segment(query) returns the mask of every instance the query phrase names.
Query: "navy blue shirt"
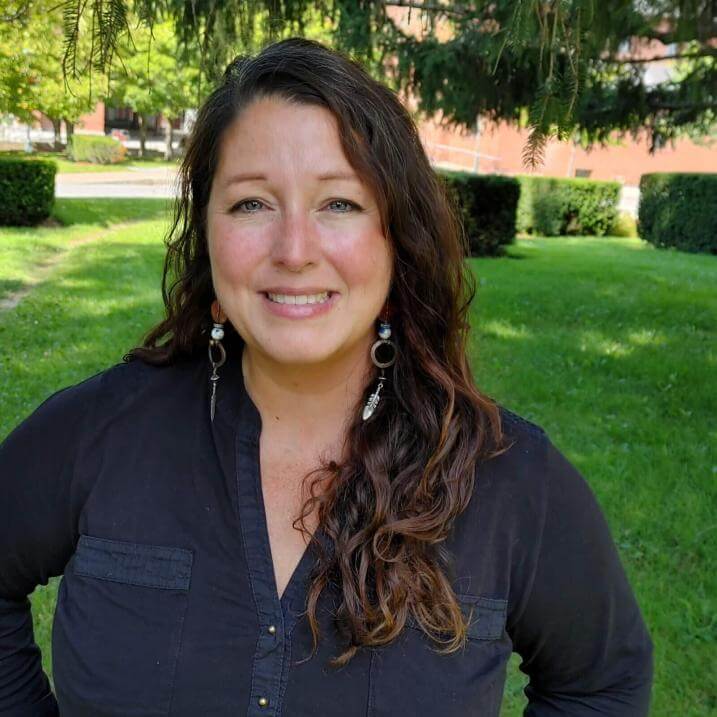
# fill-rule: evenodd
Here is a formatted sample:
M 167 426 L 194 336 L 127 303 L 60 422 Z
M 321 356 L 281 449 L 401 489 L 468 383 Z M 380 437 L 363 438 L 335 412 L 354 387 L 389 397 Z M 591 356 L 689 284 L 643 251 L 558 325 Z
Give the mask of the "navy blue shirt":
M 262 496 L 259 459 L 260 414 L 244 388 L 240 356 L 233 352 L 220 372 L 216 421 L 209 421 L 207 358 L 190 359 L 167 367 L 151 367 L 139 361 L 120 364 L 51 396 L 9 435 L 0 448 L 0 716 L 44 717 L 58 713 L 63 717 L 199 717 L 339 715 L 345 717 L 499 715 L 508 658 L 514 650 L 522 656 L 521 668 L 529 675 L 527 716 L 647 716 L 652 672 L 652 644 L 602 514 L 587 483 L 537 426 L 502 408 L 503 428 L 514 444 L 507 452 L 478 466 L 472 502 L 456 521 L 447 545 L 453 558 L 455 590 L 471 622 L 465 650 L 442 656 L 415 623 L 409 624 L 391 645 L 361 650 L 343 669 L 331 668 L 328 660 L 344 650 L 332 620 L 338 593 L 326 590 L 318 606 L 321 635 L 318 652 L 308 660 L 312 643 L 304 608 L 314 554 L 307 548 L 280 600 L 276 590 Z M 52 635 L 54 694 L 42 669 L 27 596 L 39 585 L 61 574 Z

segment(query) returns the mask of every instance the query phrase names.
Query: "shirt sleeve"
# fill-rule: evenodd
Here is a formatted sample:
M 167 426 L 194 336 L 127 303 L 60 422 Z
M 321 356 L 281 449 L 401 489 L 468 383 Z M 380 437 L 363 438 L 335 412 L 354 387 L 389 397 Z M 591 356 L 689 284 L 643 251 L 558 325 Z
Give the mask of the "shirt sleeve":
M 0 608 L 0 717 L 57 717 L 58 708 L 47 677 L 42 669 L 40 649 L 35 642 L 29 596 L 38 584 L 46 585 L 50 577 L 62 574 L 77 541 L 76 533 L 78 502 L 81 498 L 73 481 L 74 466 L 84 425 L 93 404 L 97 377 L 92 378 L 53 394 L 11 432 L 0 445 Z
M 525 691 L 529 702 L 524 714 L 528 717 L 586 716 L 641 717 L 648 715 L 652 674 L 652 642 L 623 568 L 603 514 L 587 482 L 546 437 L 545 442 L 546 499 L 539 547 L 533 573 L 526 586 L 529 596 L 510 630 L 516 652 L 523 658 L 519 668 L 530 677 Z

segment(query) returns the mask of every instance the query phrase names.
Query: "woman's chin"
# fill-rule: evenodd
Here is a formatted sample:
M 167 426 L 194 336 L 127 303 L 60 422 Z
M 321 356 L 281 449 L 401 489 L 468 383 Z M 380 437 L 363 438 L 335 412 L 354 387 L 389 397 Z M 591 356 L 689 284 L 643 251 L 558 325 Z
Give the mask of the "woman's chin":
M 336 356 L 338 347 L 334 346 L 329 346 L 323 347 L 315 345 L 309 347 L 302 345 L 294 345 L 290 342 L 285 342 L 280 347 L 270 348 L 264 352 L 274 363 L 287 367 L 306 368 L 329 364 Z

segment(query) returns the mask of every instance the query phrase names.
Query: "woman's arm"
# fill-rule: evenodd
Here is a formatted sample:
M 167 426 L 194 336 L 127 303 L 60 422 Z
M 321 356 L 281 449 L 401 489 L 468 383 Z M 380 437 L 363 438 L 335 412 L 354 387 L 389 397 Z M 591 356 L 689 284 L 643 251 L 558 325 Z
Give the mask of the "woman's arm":
M 525 691 L 530 703 L 524 713 L 530 717 L 584 716 L 639 717 L 648 715 L 652 677 L 652 642 L 621 564 L 604 517 L 586 481 L 549 440 L 545 439 L 545 479 L 547 483 L 545 514 L 535 518 L 542 521 L 540 544 L 533 573 L 522 583 L 528 595 L 519 616 L 513 616 L 509 630 L 516 650 L 523 658 L 520 667 L 531 679 Z
M 82 383 L 53 394 L 16 428 L 0 446 L 0 609 L 0 717 L 56 717 L 57 705 L 48 680 L 42 669 L 40 651 L 34 640 L 33 625 L 28 595 L 40 584 L 46 585 L 50 577 L 62 574 L 76 543 L 76 506 L 80 497 L 73 483 L 74 466 L 83 426 L 91 411 L 97 378 L 93 377 Z

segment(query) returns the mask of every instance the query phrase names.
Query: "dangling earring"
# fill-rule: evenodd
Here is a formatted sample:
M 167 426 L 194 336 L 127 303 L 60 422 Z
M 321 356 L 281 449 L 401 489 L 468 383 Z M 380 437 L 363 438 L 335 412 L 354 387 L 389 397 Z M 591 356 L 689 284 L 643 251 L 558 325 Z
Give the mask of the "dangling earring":
M 390 323 L 388 321 L 388 307 L 386 306 L 383 317 L 378 330 L 379 339 L 372 345 L 371 352 L 371 358 L 374 365 L 380 368 L 379 382 L 377 388 L 370 396 L 363 410 L 363 420 L 367 420 L 374 412 L 380 400 L 380 392 L 383 386 L 384 381 L 388 380 L 385 374 L 384 369 L 393 365 L 396 359 L 397 351 L 395 344 L 389 340 L 392 334 Z M 376 356 L 378 349 L 383 346 L 387 346 L 391 349 L 392 353 L 390 360 L 383 362 L 379 361 Z
M 209 358 L 212 368 L 212 372 L 210 376 L 211 393 L 210 404 L 210 418 L 213 423 L 215 412 L 217 384 L 219 377 L 217 370 L 226 362 L 226 350 L 221 342 L 224 337 L 224 324 L 220 320 L 220 308 L 217 300 L 212 303 L 211 311 L 213 320 L 214 321 L 208 348 Z M 215 359 L 215 349 L 218 353 L 218 359 Z

